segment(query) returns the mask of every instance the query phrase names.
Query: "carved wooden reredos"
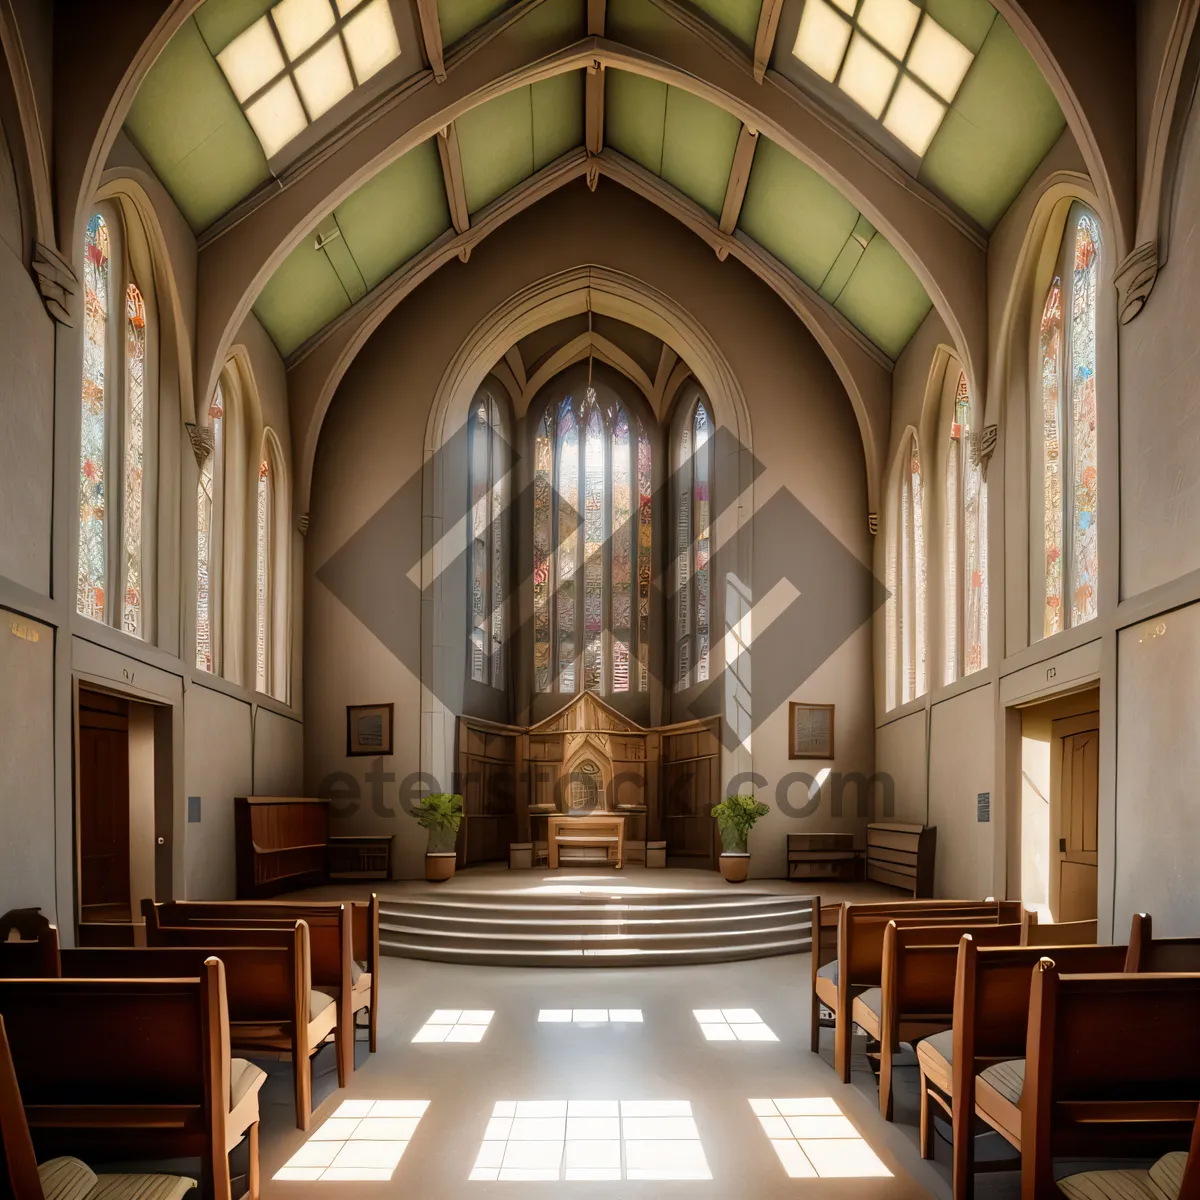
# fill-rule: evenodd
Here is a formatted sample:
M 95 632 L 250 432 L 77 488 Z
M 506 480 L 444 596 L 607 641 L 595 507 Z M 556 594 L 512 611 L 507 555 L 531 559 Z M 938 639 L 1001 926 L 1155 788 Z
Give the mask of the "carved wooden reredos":
M 464 864 L 504 859 L 512 841 L 535 841 L 544 835 L 544 823 L 537 819 L 552 812 L 569 816 L 598 811 L 622 812 L 626 817 L 626 836 L 635 851 L 647 841 L 665 837 L 663 816 L 684 815 L 703 820 L 717 797 L 719 751 L 715 719 L 672 726 L 669 730 L 643 728 L 614 710 L 592 693 L 584 692 L 548 718 L 527 728 L 504 725 L 469 717 L 459 717 L 458 786 L 463 795 L 465 818 L 459 845 L 460 858 Z M 704 766 L 682 800 L 689 813 L 663 814 L 660 803 L 663 759 L 678 759 L 674 749 L 681 736 L 705 745 Z M 672 811 L 680 802 L 672 797 Z

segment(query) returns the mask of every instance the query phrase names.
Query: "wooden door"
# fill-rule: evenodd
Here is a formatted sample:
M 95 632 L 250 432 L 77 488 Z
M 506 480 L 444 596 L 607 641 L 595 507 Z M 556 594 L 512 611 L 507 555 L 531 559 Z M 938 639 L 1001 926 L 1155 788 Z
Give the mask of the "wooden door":
M 129 778 L 128 703 L 120 698 L 80 689 L 79 698 L 79 755 L 77 767 L 81 920 L 130 920 L 130 899 Z
M 1056 855 L 1058 862 L 1057 907 L 1051 907 L 1056 921 L 1092 920 L 1097 917 L 1098 857 L 1098 793 L 1099 737 L 1097 713 L 1090 713 L 1053 722 L 1052 728 L 1058 753 L 1057 787 L 1056 792 L 1058 819 Z
M 715 720 L 662 732 L 662 785 L 658 796 L 668 865 L 697 868 L 712 868 L 716 865 L 717 837 L 716 822 L 710 815 L 712 807 L 718 802 L 720 786 L 720 747 Z

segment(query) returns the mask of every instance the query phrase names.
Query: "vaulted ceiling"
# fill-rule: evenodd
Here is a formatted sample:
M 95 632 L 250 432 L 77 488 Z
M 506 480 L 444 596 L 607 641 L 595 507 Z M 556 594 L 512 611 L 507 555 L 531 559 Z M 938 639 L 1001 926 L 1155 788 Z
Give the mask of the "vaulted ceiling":
M 253 308 L 286 358 L 429 247 L 463 229 L 545 168 L 568 157 L 602 156 L 638 177 L 652 177 L 682 212 L 695 211 L 775 264 L 894 360 L 932 303 L 911 264 L 829 179 L 719 104 L 665 81 L 635 59 L 624 69 L 607 68 L 598 94 L 582 69 L 560 70 L 469 107 L 446 128 L 390 162 L 323 215 L 264 285 Z M 794 92 L 831 123 L 849 129 L 871 153 L 939 198 L 958 225 L 986 237 L 1063 128 L 1064 119 L 1041 73 L 1003 20 L 985 0 L 766 0 L 778 22 L 764 87 Z M 141 85 L 126 122 L 127 133 L 163 182 L 203 244 L 213 239 L 289 171 L 348 130 L 371 121 L 378 106 L 434 68 L 427 31 L 434 0 L 386 0 L 400 53 L 359 84 L 351 28 L 372 0 L 207 0 L 169 42 Z M 699 29 L 730 58 L 742 63 L 762 50 L 764 0 L 607 0 L 604 36 L 639 47 L 661 42 L 668 52 L 681 23 Z M 518 20 L 543 39 L 550 28 L 564 49 L 588 34 L 589 0 L 435 0 L 441 46 L 451 70 L 494 28 Z M 248 47 L 251 31 L 274 33 L 304 105 L 301 130 L 268 159 L 253 106 L 272 85 L 252 94 L 230 72 L 231 49 Z M 320 116 L 301 80 L 304 62 L 322 48 L 335 57 L 339 37 L 354 72 Z M 920 30 L 935 33 L 964 67 L 950 92 L 919 61 Z M 929 144 L 920 157 L 901 138 L 901 85 L 917 97 Z M 331 6 L 309 48 L 291 58 L 285 22 L 312 21 L 313 2 Z M 831 30 L 823 77 L 793 52 L 813 43 L 812 30 Z M 854 89 L 851 55 L 871 54 L 878 77 Z M 875 117 L 859 100 L 881 80 L 889 89 Z

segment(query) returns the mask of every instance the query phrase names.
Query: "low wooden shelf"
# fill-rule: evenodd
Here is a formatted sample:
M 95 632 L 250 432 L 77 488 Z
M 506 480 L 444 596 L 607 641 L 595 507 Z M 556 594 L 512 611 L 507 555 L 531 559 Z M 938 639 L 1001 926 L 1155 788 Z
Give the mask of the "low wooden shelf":
M 867 879 L 904 889 L 916 898 L 928 898 L 933 896 L 936 828 L 904 823 L 875 823 L 867 825 Z
M 854 835 L 849 833 L 788 833 L 787 841 L 788 878 L 796 880 L 822 880 L 853 881 L 859 879 L 862 852 L 855 848 Z

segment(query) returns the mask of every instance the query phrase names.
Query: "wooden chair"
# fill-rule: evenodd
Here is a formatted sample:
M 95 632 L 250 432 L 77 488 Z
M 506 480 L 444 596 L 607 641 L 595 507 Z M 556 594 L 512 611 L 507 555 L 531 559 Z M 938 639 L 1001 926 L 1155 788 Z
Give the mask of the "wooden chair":
M 989 901 L 902 901 L 876 904 L 846 904 L 842 908 L 838 924 L 838 952 L 835 960 L 817 967 L 814 954 L 813 1004 L 823 1003 L 832 1011 L 835 1034 L 835 1067 L 844 1083 L 850 1081 L 851 1045 L 851 1011 L 854 997 L 860 992 L 881 985 L 883 934 L 888 922 L 894 919 L 933 924 L 967 921 L 977 918 L 988 923 L 1010 923 L 1019 920 L 1020 903 Z M 817 1043 L 817 1027 L 814 1022 L 812 1042 Z
M 1148 1171 L 1120 1170 L 1088 1172 L 1058 1180 L 1058 1190 L 1071 1200 L 1094 1200 L 1098 1197 L 1119 1197 L 1125 1200 L 1200 1200 L 1200 1118 L 1194 1122 L 1189 1152 L 1175 1151 L 1162 1157 Z
M 369 1010 L 369 1050 L 374 1054 L 377 1044 L 377 1019 L 380 989 L 379 952 L 379 899 L 374 892 L 368 901 L 328 902 L 239 901 L 231 902 L 173 902 L 160 906 L 160 923 L 180 924 L 185 923 L 218 924 L 249 921 L 308 921 L 313 942 L 314 980 L 324 991 L 341 1000 L 341 957 L 348 959 L 351 983 L 350 1004 L 352 1017 L 364 1009 Z M 334 967 L 332 953 L 327 954 L 319 944 L 323 935 L 317 931 L 336 916 L 341 907 L 348 907 L 351 917 L 351 936 L 348 947 L 338 944 L 339 963 Z M 334 922 L 340 933 L 340 923 Z M 353 1055 L 349 1067 L 353 1070 Z
M 1153 938 L 1152 921 L 1150 914 L 1138 913 L 1133 916 L 1125 970 L 1131 972 L 1200 972 L 1200 937 Z
M 199 979 L 115 980 L 0 980 L 0 1008 L 6 1024 L 13 1071 L 20 1082 L 24 1112 L 36 1146 L 43 1152 L 101 1154 L 107 1158 L 158 1159 L 200 1157 L 204 1187 L 218 1200 L 233 1200 L 228 1153 L 248 1132 L 251 1158 L 249 1193 L 258 1196 L 258 1130 L 257 1093 L 247 1130 L 239 1131 L 231 1118 L 231 1059 L 222 963 L 209 958 Z
M 118 1197 L 142 1197 L 146 1200 L 176 1200 L 196 1186 L 196 1181 L 186 1177 L 158 1175 L 96 1175 L 79 1159 L 59 1157 L 38 1165 L 13 1063 L 4 1021 L 0 1015 L 0 1142 L 3 1146 L 9 1184 L 14 1200 L 47 1200 L 55 1196 L 66 1196 L 76 1200 L 90 1200 L 98 1195 Z
M 1068 975 L 1048 956 L 1033 971 L 1027 1040 L 1025 1083 L 1019 1106 L 1019 1144 L 1022 1157 L 1022 1200 L 1059 1200 L 1061 1195 L 1052 1173 L 1054 1156 L 1146 1157 L 1187 1147 L 1200 1103 L 1200 974 L 1128 974 Z
M 932 1104 L 937 1104 L 951 1117 L 953 1132 L 953 1200 L 969 1200 L 974 1191 L 974 1127 L 977 1080 L 986 1074 L 993 1090 L 1002 1084 L 1011 1090 L 1017 1074 L 1011 1064 L 1024 1058 L 1032 971 L 1046 951 L 1038 947 L 980 947 L 973 933 L 962 937 L 957 953 L 952 1029 L 925 1039 L 917 1046 L 921 1096 L 920 1139 L 922 1157 L 933 1157 Z M 1119 970 L 1124 963 L 1126 948 L 1109 946 L 1056 947 L 1053 952 L 1066 969 L 1086 972 Z
M 1021 946 L 1091 945 L 1097 943 L 1098 923 L 1095 919 L 1067 922 L 1040 924 L 1036 910 L 1025 911 L 1022 920 L 1022 931 Z
M 902 927 L 894 920 L 885 928 L 880 989 L 869 989 L 854 999 L 851 1019 L 879 1043 L 879 1093 L 881 1114 L 889 1121 L 893 1119 L 893 1064 L 903 1042 L 915 1042 L 952 1027 L 959 942 L 964 933 L 969 933 L 977 946 L 1010 946 L 1019 944 L 1022 931 L 1021 923 L 982 925 L 977 923 Z
M 237 964 L 230 1010 L 237 1016 L 230 1035 L 238 1052 L 248 1056 L 289 1055 L 293 1066 L 296 1120 L 298 1129 L 308 1129 L 312 1110 L 311 1058 L 333 1036 L 338 1053 L 339 1087 L 345 1086 L 343 1047 L 337 1033 L 338 1006 L 330 995 L 313 988 L 308 923 L 299 920 L 291 927 L 223 928 L 199 926 L 159 927 L 146 923 L 154 945 L 146 951 L 92 950 L 87 954 L 133 956 L 129 969 L 140 975 L 157 969 L 152 958 L 139 968 L 135 956 L 157 952 L 161 963 L 171 963 L 170 951 L 177 951 L 180 965 L 189 960 L 188 955 L 213 955 Z

